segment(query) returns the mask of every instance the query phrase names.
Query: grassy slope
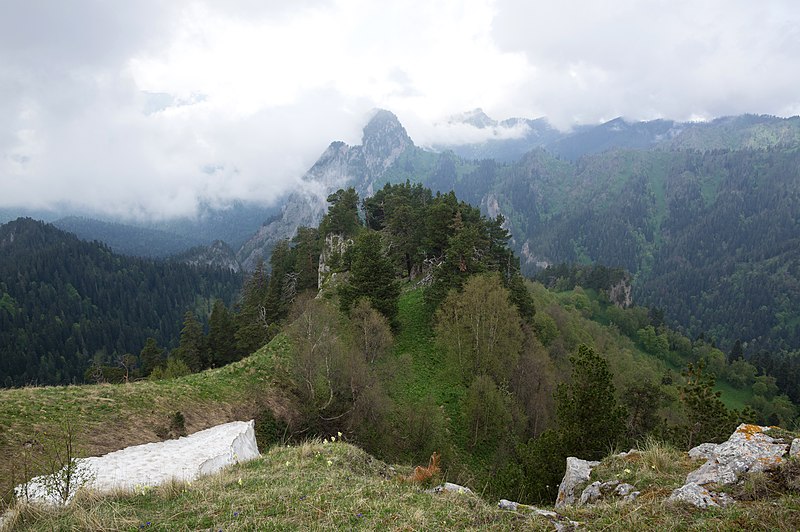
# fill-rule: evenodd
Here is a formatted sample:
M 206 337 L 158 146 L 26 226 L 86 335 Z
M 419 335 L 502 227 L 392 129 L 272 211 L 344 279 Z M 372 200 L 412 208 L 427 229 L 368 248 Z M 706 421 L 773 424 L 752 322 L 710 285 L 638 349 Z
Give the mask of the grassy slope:
M 537 308 L 547 310 L 558 304 L 558 309 L 565 309 L 569 311 L 569 323 L 561 329 L 574 332 L 578 336 L 578 340 L 571 340 L 570 345 L 580 341 L 599 348 L 607 355 L 618 389 L 628 384 L 634 384 L 640 377 L 649 377 L 653 380 L 659 379 L 667 368 L 678 374 L 685 370 L 685 366 L 679 367 L 666 360 L 662 360 L 642 350 L 640 346 L 624 335 L 608 327 L 608 323 L 603 323 L 602 313 L 597 310 L 599 297 L 594 290 L 555 292 L 547 290 L 538 283 L 533 283 L 533 293 Z M 730 409 L 743 410 L 754 397 L 751 387 L 736 388 L 723 379 L 717 379 L 714 389 L 721 392 L 721 400 Z M 588 299 L 578 297 L 576 293 L 585 294 Z M 635 366 L 639 366 L 635 372 L 630 370 Z M 586 317 L 593 316 L 593 320 Z
M 288 342 L 281 335 L 267 346 L 245 359 L 225 367 L 166 381 L 143 381 L 117 385 L 108 384 L 75 386 L 10 389 L 0 390 L 0 494 L 6 494 L 14 481 L 14 457 L 20 444 L 44 432 L 58 433 L 60 423 L 69 419 L 76 431 L 84 455 L 99 455 L 132 445 L 161 440 L 156 433 L 169 427 L 170 417 L 179 410 L 184 416 L 186 429 L 189 433 L 236 419 L 250 419 L 256 412 L 257 400 L 271 402 L 270 386 L 271 360 L 274 353 L 288 349 Z
M 355 447 L 344 442 L 328 443 L 316 441 L 292 447 L 272 447 L 263 457 L 188 484 L 174 484 L 143 492 L 101 496 L 84 493 L 69 508 L 45 510 L 23 506 L 9 526 L 15 530 L 332 530 L 552 530 L 554 526 L 543 518 L 524 512 L 508 512 L 497 509 L 494 503 L 473 495 L 425 493 L 422 486 L 401 481 L 397 476 L 411 472 L 408 468 L 393 469 Z M 633 483 L 643 492 L 634 504 L 608 503 L 562 510 L 562 514 L 583 524 L 588 530 L 796 530 L 800 522 L 800 496 L 776 494 L 753 502 L 739 502 L 727 509 L 700 510 L 664 503 L 664 498 L 683 482 L 686 473 L 699 465 L 682 453 L 653 444 L 637 454 L 609 457 L 594 471 L 592 480 L 618 479 Z
M 400 300 L 398 318 L 401 324 L 393 353 L 395 357 L 410 356 L 411 368 L 398 379 L 392 389 L 392 395 L 400 401 L 416 403 L 431 397 L 439 405 L 444 405 L 448 415 L 457 416 L 465 391 L 457 372 L 452 369 L 444 354 L 434 343 L 434 336 L 425 309 L 422 291 L 418 290 L 404 293 Z

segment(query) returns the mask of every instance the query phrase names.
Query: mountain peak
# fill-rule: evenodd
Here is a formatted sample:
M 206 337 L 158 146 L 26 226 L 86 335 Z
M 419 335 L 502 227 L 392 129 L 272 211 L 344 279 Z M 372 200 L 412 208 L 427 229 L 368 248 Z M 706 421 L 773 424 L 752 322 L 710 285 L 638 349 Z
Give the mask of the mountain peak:
M 371 119 L 364 128 L 362 141 L 363 153 L 368 167 L 381 166 L 385 169 L 395 160 L 397 156 L 408 148 L 413 146 L 413 142 L 396 116 L 390 111 L 378 109 Z
M 377 109 L 375 113 L 363 129 L 362 145 L 366 147 L 377 142 L 380 143 L 390 142 L 396 144 L 411 145 L 413 143 L 406 131 L 395 114 L 387 110 L 381 109 Z
M 457 117 L 455 121 L 471 125 L 477 128 L 482 129 L 489 127 L 493 127 L 497 126 L 497 122 L 485 113 L 482 108 L 476 108 Z

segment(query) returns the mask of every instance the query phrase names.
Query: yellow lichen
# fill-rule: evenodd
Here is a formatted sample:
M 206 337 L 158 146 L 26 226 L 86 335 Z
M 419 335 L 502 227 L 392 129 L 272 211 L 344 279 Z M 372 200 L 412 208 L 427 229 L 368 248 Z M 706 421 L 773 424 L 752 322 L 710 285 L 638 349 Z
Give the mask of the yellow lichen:
M 737 430 L 737 432 L 744 434 L 746 439 L 750 440 L 757 434 L 763 433 L 763 430 L 761 426 L 752 424 L 742 424 Z

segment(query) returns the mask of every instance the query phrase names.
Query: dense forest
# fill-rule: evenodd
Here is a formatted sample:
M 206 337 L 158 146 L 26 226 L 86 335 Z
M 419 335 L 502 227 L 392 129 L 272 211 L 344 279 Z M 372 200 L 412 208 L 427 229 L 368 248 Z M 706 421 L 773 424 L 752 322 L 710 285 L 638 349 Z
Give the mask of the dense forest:
M 149 338 L 166 347 L 176 347 L 185 313 L 189 311 L 205 320 L 217 299 L 231 306 L 241 286 L 241 277 L 229 271 L 115 255 L 103 244 L 85 242 L 52 226 L 29 219 L 19 219 L 0 227 L 0 343 L 2 350 L 0 361 L 0 384 L 7 386 L 83 382 L 87 369 L 93 366 L 126 368 L 125 356 L 139 353 Z
M 742 420 L 791 426 L 797 415 L 795 404 L 778 390 L 775 377 L 760 372 L 737 351 L 726 353 L 704 338 L 692 340 L 667 326 L 660 311 L 614 304 L 610 293 L 631 279 L 621 268 L 565 266 L 545 271 L 537 284 L 523 280 L 502 217 L 488 218 L 452 193 L 435 195 L 421 186 L 406 183 L 386 186 L 364 201 L 351 189 L 337 191 L 328 198 L 330 208 L 317 229 L 303 228 L 293 242 L 281 241 L 273 255 L 271 278 L 258 269 L 246 284 L 237 336 L 255 349 L 270 339 L 272 384 L 282 395 L 282 412 L 265 411 L 257 426 L 260 437 L 282 441 L 341 433 L 385 460 L 425 462 L 434 450 L 441 453 L 449 478 L 482 488 L 487 493 L 529 501 L 552 500 L 568 454 L 597 459 L 613 449 L 654 438 L 686 449 L 699 441 L 721 441 Z
M 492 216 L 504 214 L 504 226 L 513 235 L 510 245 L 521 255 L 521 271 L 530 277 L 548 264 L 598 264 L 631 271 L 634 299 L 641 304 L 663 310 L 665 322 L 691 339 L 703 338 L 729 352 L 736 344 L 759 369 L 795 368 L 800 342 L 800 269 L 800 231 L 800 155 L 795 140 L 796 122 L 745 116 L 692 129 L 670 141 L 648 149 L 618 149 L 576 157 L 575 161 L 561 159 L 546 149 L 534 149 L 517 162 L 501 163 L 491 159 L 467 161 L 447 152 L 436 155 L 420 151 L 407 151 L 387 173 L 387 180 L 400 179 L 405 172 L 415 173 L 424 184 L 438 190 L 451 190 Z M 781 390 L 800 399 L 795 371 L 781 378 Z

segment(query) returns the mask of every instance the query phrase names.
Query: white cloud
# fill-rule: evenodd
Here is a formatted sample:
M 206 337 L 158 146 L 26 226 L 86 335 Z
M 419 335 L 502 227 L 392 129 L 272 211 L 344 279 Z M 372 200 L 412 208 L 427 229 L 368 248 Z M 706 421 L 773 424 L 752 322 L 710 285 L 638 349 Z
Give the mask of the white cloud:
M 333 139 L 357 144 L 367 112 L 376 106 L 394 110 L 418 144 L 479 140 L 486 135 L 521 133 L 516 131 L 475 130 L 446 122 L 450 115 L 480 106 L 495 118 L 547 116 L 561 127 L 623 115 L 631 119 L 711 117 L 745 112 L 793 114 L 800 110 L 796 58 L 800 56 L 800 12 L 790 0 L 761 3 L 721 0 L 700 3 L 678 0 L 534 3 L 516 0 L 370 2 L 359 0 L 285 2 L 245 0 L 106 3 L 99 0 L 77 0 L 68 4 L 32 0 L 8 5 L 0 22 L 0 205 L 43 206 L 66 203 L 101 212 L 132 216 L 164 216 L 192 213 L 200 201 L 221 205 L 238 198 L 270 202 L 290 188 Z

